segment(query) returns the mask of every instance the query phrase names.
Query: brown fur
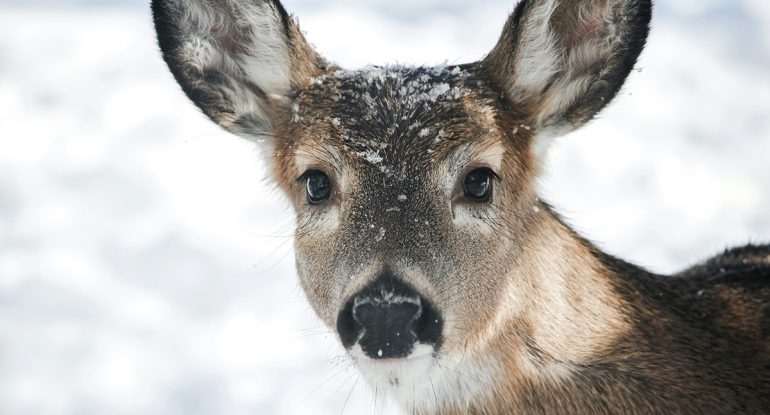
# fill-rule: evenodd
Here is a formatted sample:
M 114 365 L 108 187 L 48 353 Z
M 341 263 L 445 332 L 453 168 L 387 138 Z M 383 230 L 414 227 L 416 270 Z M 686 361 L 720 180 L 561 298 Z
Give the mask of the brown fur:
M 203 76 L 195 54 L 184 54 L 186 37 L 176 9 L 156 0 L 153 4 L 163 56 L 189 96 L 214 120 L 238 133 L 267 138 L 273 177 L 298 214 L 295 247 L 300 282 L 317 315 L 332 328 L 343 305 L 387 268 L 433 304 L 444 319 L 442 341 L 435 344 L 432 369 L 411 385 L 421 395 L 404 397 L 397 378 L 392 393 L 410 412 L 453 414 L 564 413 L 761 413 L 770 407 L 770 246 L 749 246 L 730 251 L 673 276 L 656 275 L 604 253 L 575 233 L 537 196 L 535 182 L 541 168 L 542 137 L 574 129 L 588 121 L 613 98 L 633 66 L 646 38 L 651 4 L 644 0 L 524 0 L 511 16 L 498 43 L 487 58 L 478 63 L 436 68 L 380 67 L 348 72 L 330 66 L 308 46 L 297 25 L 276 1 L 256 1 L 248 5 L 275 10 L 284 30 L 269 36 L 284 39 L 290 63 L 282 69 L 291 81 L 291 91 L 271 90 L 265 79 L 241 79 L 244 74 L 225 65 L 203 69 L 219 76 Z M 492 168 L 499 177 L 489 203 L 469 202 L 463 193 L 463 176 L 476 167 Z M 318 206 L 308 204 L 303 173 L 318 169 L 330 177 L 332 197 Z M 270 51 L 238 44 L 244 33 L 217 33 L 224 54 L 267 53 L 250 57 L 257 62 L 271 62 Z M 538 46 L 537 33 L 555 40 Z M 167 0 L 183 5 L 196 0 Z M 242 101 L 246 90 L 253 101 Z
M 505 256 L 511 264 L 490 270 L 482 286 L 447 287 L 439 291 L 418 282 L 437 304 L 446 304 L 449 297 L 461 302 L 466 310 L 453 324 L 462 334 L 463 345 L 449 339 L 444 350 L 465 353 L 468 359 L 493 359 L 505 369 L 492 386 L 488 397 L 457 413 L 681 413 L 753 412 L 770 403 L 768 367 L 767 289 L 748 291 L 728 279 L 721 285 L 710 287 L 701 283 L 717 267 L 756 267 L 767 275 L 770 249 L 725 256 L 687 271 L 675 279 L 654 275 L 605 255 L 571 231 L 547 206 L 537 200 L 533 187 L 537 164 L 527 147 L 532 137 L 519 117 L 498 107 L 488 94 L 464 98 L 456 105 L 479 124 L 457 126 L 456 136 L 468 139 L 485 130 L 505 148 L 504 192 L 516 197 L 499 201 L 509 213 L 497 219 L 498 245 L 515 240 Z M 279 183 L 292 183 L 298 173 L 292 156 L 297 150 L 316 154 L 324 164 L 340 166 L 340 161 L 328 158 L 321 145 L 345 150 L 350 145 L 327 122 L 336 110 L 322 101 L 334 93 L 323 89 L 299 100 L 302 106 L 313 108 L 314 115 L 280 133 L 289 138 L 275 155 Z M 334 273 L 327 280 L 303 285 L 320 315 L 332 326 L 337 304 L 367 282 L 364 278 L 340 292 L 334 291 Z M 332 235 L 321 235 L 322 243 L 300 225 L 297 250 L 314 254 L 305 260 L 333 270 L 326 261 L 347 247 L 346 241 L 327 245 Z M 508 283 L 518 295 L 515 318 L 507 320 L 490 335 L 490 323 L 501 308 L 511 308 L 503 296 L 495 309 L 487 293 L 505 291 Z M 448 152 L 446 141 L 431 146 L 429 142 L 394 151 L 404 158 L 419 158 L 426 163 L 435 163 Z M 566 305 L 559 309 L 560 298 L 549 298 L 550 274 L 562 274 Z M 482 124 L 486 104 L 496 108 L 493 126 Z M 302 188 L 284 188 L 295 196 L 296 209 L 302 210 Z M 356 164 L 355 149 L 340 152 L 345 159 L 341 164 Z M 712 316 L 717 325 L 702 327 L 704 318 Z M 446 407 L 440 413 L 450 413 L 458 408 Z M 503 133 L 517 130 L 516 136 Z

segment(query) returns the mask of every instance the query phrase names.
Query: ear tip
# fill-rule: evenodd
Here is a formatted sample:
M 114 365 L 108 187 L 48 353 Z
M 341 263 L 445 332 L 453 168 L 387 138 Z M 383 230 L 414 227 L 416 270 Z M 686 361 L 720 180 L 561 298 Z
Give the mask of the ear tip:
M 628 44 L 629 42 L 631 52 L 635 55 L 633 62 L 634 65 L 638 57 L 641 53 L 645 46 L 651 30 L 651 23 L 653 15 L 654 4 L 653 0 L 637 0 L 634 4 L 631 19 L 637 23 L 629 35 Z
M 167 20 L 169 15 L 169 5 L 167 0 L 151 0 L 150 4 L 150 8 L 153 20 L 156 26 L 158 25 L 159 21 Z
M 647 31 L 649 30 L 653 14 L 654 4 L 654 0 L 638 0 L 634 2 L 633 14 L 632 18 L 639 22 L 643 29 L 643 30 Z

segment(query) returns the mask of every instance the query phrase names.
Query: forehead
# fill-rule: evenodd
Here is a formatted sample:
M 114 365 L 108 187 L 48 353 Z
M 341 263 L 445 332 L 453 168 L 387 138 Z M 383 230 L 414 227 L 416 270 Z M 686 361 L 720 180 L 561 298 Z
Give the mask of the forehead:
M 354 71 L 339 71 L 314 79 L 309 88 L 301 93 L 294 102 L 290 122 L 294 125 L 299 146 L 320 147 L 332 147 L 349 161 L 378 166 L 384 171 L 394 166 L 417 166 L 443 157 L 452 149 L 469 142 L 477 142 L 488 136 L 495 126 L 494 94 L 484 81 L 475 75 L 472 68 L 460 65 L 427 68 L 391 67 L 371 67 Z

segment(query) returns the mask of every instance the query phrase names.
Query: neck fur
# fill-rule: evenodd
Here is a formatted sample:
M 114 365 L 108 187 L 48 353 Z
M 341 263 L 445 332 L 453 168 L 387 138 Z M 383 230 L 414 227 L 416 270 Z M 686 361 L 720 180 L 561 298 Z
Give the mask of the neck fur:
M 428 397 L 444 404 L 438 413 L 466 413 L 475 408 L 485 413 L 505 413 L 530 407 L 523 399 L 561 384 L 571 384 L 581 365 L 595 360 L 611 347 L 615 340 L 629 330 L 622 302 L 614 292 L 611 283 L 612 274 L 597 256 L 595 248 L 576 234 L 544 205 L 537 218 L 532 221 L 528 240 L 523 242 L 521 251 L 513 260 L 505 296 L 495 317 L 475 346 L 470 346 L 462 359 L 447 359 L 441 365 L 456 367 L 434 382 Z M 410 408 L 414 412 L 436 412 L 431 410 L 420 410 L 419 406 Z M 434 399 L 436 393 L 444 396 Z

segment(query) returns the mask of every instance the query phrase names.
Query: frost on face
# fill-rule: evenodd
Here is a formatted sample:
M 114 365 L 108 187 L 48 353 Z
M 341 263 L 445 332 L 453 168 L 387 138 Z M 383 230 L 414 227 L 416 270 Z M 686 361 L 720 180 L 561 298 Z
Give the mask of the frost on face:
M 394 66 L 369 66 L 356 70 L 346 70 L 340 69 L 330 74 L 314 78 L 309 84 L 313 87 L 329 88 L 324 90 L 326 96 L 332 96 L 334 101 L 344 105 L 357 105 L 364 111 L 360 115 L 365 119 L 372 120 L 380 116 L 383 109 L 399 110 L 403 117 L 422 106 L 434 104 L 440 101 L 460 99 L 470 92 L 462 85 L 472 74 L 459 66 L 440 66 L 424 68 L 416 67 Z M 349 120 L 336 118 L 331 121 L 336 125 Z
M 380 227 L 379 230 L 378 234 L 375 236 L 375 240 L 378 242 L 382 241 L 385 237 L 386 231 L 383 227 Z
M 379 155 L 379 153 L 374 151 L 368 150 L 370 151 L 365 151 L 356 153 L 357 155 L 365 160 L 369 163 L 375 165 L 379 164 L 383 161 L 383 157 Z
M 295 101 L 295 102 L 292 103 L 292 122 L 297 122 L 301 121 L 301 116 L 300 118 L 299 112 L 300 108 L 299 107 L 299 103 Z
M 377 167 L 379 171 L 387 176 L 392 176 L 392 169 L 383 163 L 383 156 L 378 152 L 388 146 L 382 142 L 376 150 L 369 150 L 357 152 L 355 153 L 356 155 L 370 164 Z
M 461 136 L 456 133 L 456 128 L 467 119 L 465 107 L 466 98 L 475 92 L 474 74 L 464 67 L 443 65 L 435 67 L 371 66 L 356 70 L 338 70 L 313 79 L 308 89 L 300 93 L 295 100 L 302 104 L 294 107 L 294 119 L 308 126 L 321 125 L 334 128 L 320 129 L 319 139 L 324 141 L 324 134 L 331 134 L 331 140 L 345 157 L 362 162 L 388 178 L 400 182 L 414 176 L 415 170 L 428 165 L 426 161 L 436 158 L 434 152 Z M 322 108 L 325 113 L 313 116 L 305 108 Z
M 361 102 L 374 109 L 383 103 L 378 95 L 378 91 L 388 91 L 387 100 L 394 100 L 403 105 L 415 107 L 421 104 L 435 103 L 441 100 L 462 98 L 468 92 L 460 85 L 462 80 L 467 79 L 470 73 L 458 66 L 449 67 L 444 65 L 430 68 L 413 68 L 401 66 L 370 66 L 357 70 L 338 70 L 330 75 L 314 79 L 313 84 L 321 84 L 338 81 L 342 88 L 339 92 L 339 99 L 350 99 Z M 363 116 L 374 116 L 377 114 L 370 113 Z

